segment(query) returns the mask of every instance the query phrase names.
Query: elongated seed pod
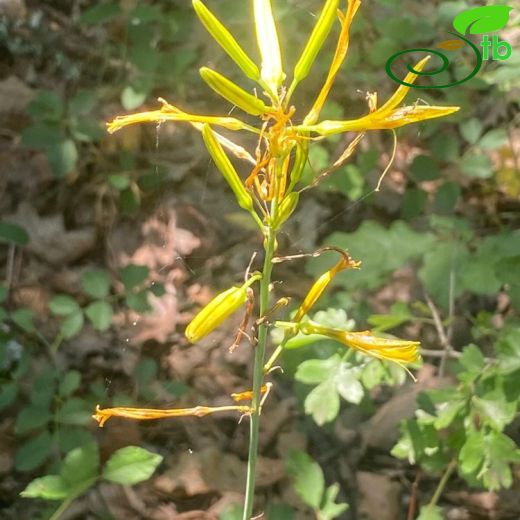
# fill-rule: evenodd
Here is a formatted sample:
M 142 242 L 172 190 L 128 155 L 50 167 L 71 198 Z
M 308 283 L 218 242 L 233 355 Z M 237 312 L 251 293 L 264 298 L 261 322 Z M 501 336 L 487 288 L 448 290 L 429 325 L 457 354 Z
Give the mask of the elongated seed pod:
M 206 29 L 216 41 L 238 66 L 246 76 L 255 81 L 258 81 L 260 77 L 260 72 L 258 67 L 248 56 L 228 30 L 200 0 L 192 0 L 193 6 L 197 15 Z
M 185 333 L 186 338 L 192 343 L 197 342 L 211 332 L 217 327 L 227 318 L 247 302 L 247 287 L 233 287 L 219 294 L 204 307 L 195 317 L 186 328 Z
M 202 131 L 202 135 L 207 148 L 217 167 L 224 177 L 233 191 L 239 206 L 249 212 L 253 212 L 253 201 L 251 196 L 247 191 L 234 167 L 211 129 L 209 125 L 204 125 Z
M 203 80 L 218 94 L 251 115 L 258 116 L 266 113 L 268 109 L 262 100 L 250 94 L 221 74 L 206 67 L 200 68 L 200 74 Z
M 339 0 L 328 0 L 321 12 L 317 22 L 294 69 L 294 80 L 298 82 L 302 81 L 308 75 L 313 64 L 329 33 L 336 18 L 337 9 L 339 4 Z

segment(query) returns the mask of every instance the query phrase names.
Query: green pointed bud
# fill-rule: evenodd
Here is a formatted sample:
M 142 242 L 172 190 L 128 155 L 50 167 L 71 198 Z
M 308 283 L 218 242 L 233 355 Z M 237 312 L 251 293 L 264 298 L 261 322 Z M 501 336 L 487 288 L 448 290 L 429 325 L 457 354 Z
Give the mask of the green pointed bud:
M 251 196 L 246 189 L 239 176 L 218 140 L 209 125 L 205 124 L 202 130 L 202 135 L 207 148 L 217 167 L 228 183 L 234 193 L 240 207 L 251 213 L 253 212 L 253 201 Z
M 193 6 L 200 20 L 206 29 L 216 41 L 238 66 L 246 76 L 255 81 L 260 80 L 260 72 L 258 66 L 254 63 L 240 46 L 228 30 L 211 12 L 200 0 L 192 0 Z
M 307 137 L 308 134 L 303 134 L 302 139 L 296 146 L 296 151 L 294 163 L 290 175 L 290 184 L 288 190 L 292 190 L 300 180 L 302 176 L 304 169 L 308 159 L 309 149 L 309 140 Z
M 328 0 L 321 12 L 317 22 L 297 63 L 294 70 L 294 81 L 299 82 L 306 78 L 320 50 L 332 27 L 337 15 L 337 9 L 339 4 L 339 0 Z
M 277 213 L 276 218 L 272 223 L 273 229 L 279 229 L 282 224 L 289 218 L 296 208 L 299 200 L 300 192 L 292 192 L 284 197 L 277 209 Z
M 246 112 L 255 116 L 259 116 L 266 113 L 268 109 L 262 100 L 250 94 L 221 74 L 206 67 L 200 68 L 200 74 L 203 80 L 218 94 L 223 97 L 231 103 L 237 106 Z
M 272 10 L 271 0 L 254 0 L 254 11 L 256 34 L 258 45 L 262 59 L 261 74 L 261 78 L 265 84 L 269 87 L 271 94 L 277 95 L 277 92 L 282 83 L 284 78 L 284 74 L 282 69 L 281 56 L 277 32 Z

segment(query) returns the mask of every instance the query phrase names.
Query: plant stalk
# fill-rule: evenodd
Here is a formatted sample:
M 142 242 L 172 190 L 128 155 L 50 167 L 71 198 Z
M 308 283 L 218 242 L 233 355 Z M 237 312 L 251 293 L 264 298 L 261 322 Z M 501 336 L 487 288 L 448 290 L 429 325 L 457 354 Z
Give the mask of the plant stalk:
M 250 520 L 253 513 L 255 486 L 256 466 L 258 454 L 258 444 L 260 413 L 261 389 L 265 372 L 263 371 L 268 329 L 267 324 L 260 324 L 258 334 L 258 342 L 255 348 L 254 362 L 252 410 L 250 420 L 250 434 L 248 458 L 247 478 L 243 516 L 243 520 Z M 272 261 L 275 251 L 275 246 L 276 236 L 274 231 L 269 227 L 267 234 L 264 247 L 265 251 L 265 255 L 260 286 L 260 317 L 264 315 L 268 308 L 269 304 L 269 288 L 271 281 L 272 265 Z
M 437 503 L 451 475 L 456 468 L 457 467 L 457 463 L 456 459 L 452 459 L 448 465 L 438 485 L 432 498 L 428 504 L 426 508 L 432 508 L 437 505 Z

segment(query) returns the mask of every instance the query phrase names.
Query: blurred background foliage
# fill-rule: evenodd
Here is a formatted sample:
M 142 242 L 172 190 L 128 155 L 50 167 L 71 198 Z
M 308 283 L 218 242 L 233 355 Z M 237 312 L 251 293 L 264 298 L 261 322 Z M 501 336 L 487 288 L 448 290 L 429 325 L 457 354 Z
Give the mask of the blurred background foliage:
M 0 104 L 1 136 L 0 259 L 4 268 L 0 296 L 0 368 L 1 504 L 7 518 L 37 518 L 36 507 L 16 497 L 33 477 L 60 472 L 63 457 L 75 448 L 100 442 L 103 460 L 128 439 L 97 432 L 90 417 L 96 403 L 160 405 L 217 401 L 235 389 L 248 387 L 248 344 L 238 362 L 214 353 L 205 360 L 214 367 L 204 372 L 199 354 L 191 354 L 180 333 L 194 311 L 212 293 L 239 280 L 258 238 L 231 208 L 231 197 L 206 158 L 199 136 L 186 127 L 133 127 L 109 138 L 103 123 L 118 113 L 156 107 L 159 96 L 193 112 L 223 114 L 233 110 L 201 83 L 197 68 L 208 64 L 250 89 L 196 20 L 189 1 L 79 0 L 10 0 L 0 3 Z M 393 455 L 421 464 L 432 477 L 455 457 L 468 484 L 493 490 L 513 484 L 508 462 L 519 461 L 502 432 L 518 443 L 520 264 L 520 137 L 518 129 L 520 70 L 517 9 L 500 36 L 514 46 L 507 61 L 485 63 L 478 76 L 454 88 L 410 91 L 408 101 L 461 106 L 455 116 L 399 129 L 397 154 L 379 193 L 373 190 L 391 155 L 392 135 L 379 132 L 368 135 L 348 165 L 302 196 L 302 205 L 279 240 L 283 253 L 310 252 L 322 245 L 345 247 L 364 268 L 336 276 L 335 289 L 321 299 L 317 322 L 371 328 L 423 340 L 425 366 L 441 366 L 441 373 L 426 385 L 455 384 L 452 394 L 423 395 L 421 421 L 412 420 L 414 409 L 394 420 L 407 419 Z M 302 501 L 286 493 L 279 477 L 263 487 L 271 518 L 301 518 L 306 505 L 326 518 L 353 518 L 365 506 L 357 469 L 376 472 L 381 463 L 372 453 L 390 449 L 397 439 L 377 448 L 363 430 L 393 396 L 388 386 L 403 382 L 404 375 L 374 362 L 343 363 L 335 344 L 315 342 L 284 353 L 285 374 L 277 376 L 276 402 L 294 399 L 295 407 L 282 421 L 325 470 L 303 453 L 264 445 L 266 456 L 285 461 Z M 353 25 L 349 55 L 323 113 L 325 119 L 354 118 L 367 111 L 366 92 L 377 91 L 380 105 L 396 88 L 383 69 L 389 56 L 408 47 L 431 47 L 446 38 L 455 14 L 479 3 L 460 1 L 366 0 Z M 228 491 L 210 486 L 193 493 L 172 477 L 175 504 L 169 517 L 157 484 L 141 490 L 155 493 L 147 503 L 149 518 L 177 518 L 176 513 L 198 508 L 227 519 L 234 518 Z M 286 64 L 294 64 L 313 26 L 320 0 L 274 0 Z M 131 439 L 165 455 L 173 448 L 174 458 L 161 469 L 167 474 L 186 446 L 195 445 L 193 428 L 172 425 L 132 427 Z M 207 1 L 252 56 L 256 56 L 250 2 Z M 279 266 L 283 290 L 298 301 L 314 278 L 330 266 L 333 259 L 325 256 Z M 294 98 L 297 118 L 304 115 L 321 85 L 334 49 L 332 37 Z M 228 417 L 197 434 L 233 455 L 244 456 L 244 432 Z M 312 143 L 308 179 L 328 165 L 347 145 L 339 139 Z M 83 500 L 83 511 L 94 511 L 98 518 L 113 518 L 125 511 L 122 498 L 101 488 L 102 505 Z M 465 76 L 473 65 L 463 53 L 447 72 L 426 80 L 439 85 Z M 458 394 L 481 398 L 435 423 L 435 410 Z M 450 428 L 464 440 L 445 441 L 436 466 L 427 447 Z M 483 466 L 494 459 L 504 462 L 493 478 Z M 351 440 L 341 437 L 341 417 L 350 419 Z M 471 443 L 489 448 L 472 463 Z M 231 328 L 203 347 L 226 344 Z M 334 460 L 335 454 L 347 452 L 348 471 Z M 427 501 L 434 488 L 429 480 L 420 491 Z M 468 426 L 468 417 L 488 425 L 489 430 Z M 392 459 L 410 483 L 414 474 Z M 305 489 L 322 490 L 312 504 Z M 337 492 L 351 509 L 333 503 Z M 309 471 L 320 482 L 298 478 Z M 324 488 L 323 479 L 340 487 Z

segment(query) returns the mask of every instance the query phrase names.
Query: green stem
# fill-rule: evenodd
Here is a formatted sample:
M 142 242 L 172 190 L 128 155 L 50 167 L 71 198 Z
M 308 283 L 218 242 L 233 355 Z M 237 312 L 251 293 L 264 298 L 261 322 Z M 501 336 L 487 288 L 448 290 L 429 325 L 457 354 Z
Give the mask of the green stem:
M 253 385 L 252 411 L 250 419 L 250 433 L 246 489 L 243 516 L 243 520 L 250 520 L 253 512 L 255 486 L 256 466 L 258 454 L 258 442 L 260 414 L 261 388 L 264 376 L 264 371 L 263 371 L 268 329 L 267 324 L 260 324 L 258 334 L 258 342 L 255 348 L 254 364 Z M 269 228 L 267 233 L 265 245 L 265 256 L 262 274 L 264 275 L 260 281 L 260 317 L 267 311 L 269 304 L 269 288 L 271 281 L 272 265 L 272 261 L 275 251 L 275 242 L 276 238 L 273 230 Z
M 426 508 L 433 508 L 437 503 L 451 475 L 455 469 L 457 465 L 456 459 L 452 459 L 445 471 L 438 485 L 432 498 L 428 504 Z

